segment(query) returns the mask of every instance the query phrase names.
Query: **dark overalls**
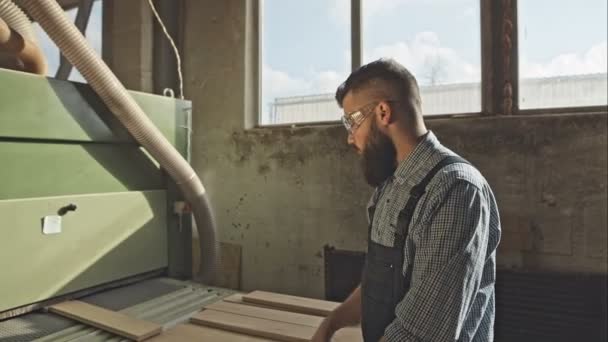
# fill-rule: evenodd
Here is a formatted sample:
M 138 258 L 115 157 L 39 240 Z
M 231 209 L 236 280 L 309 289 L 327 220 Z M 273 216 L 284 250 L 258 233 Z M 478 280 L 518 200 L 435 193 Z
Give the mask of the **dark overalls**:
M 368 247 L 362 279 L 362 329 L 365 342 L 377 342 L 384 334 L 385 329 L 395 318 L 395 307 L 403 298 L 409 288 L 411 271 L 408 271 L 406 277 L 403 276 L 404 248 L 409 227 L 414 211 L 428 184 L 437 172 L 445 166 L 456 163 L 469 163 L 465 160 L 456 156 L 451 156 L 443 159 L 426 175 L 420 183 L 412 187 L 409 199 L 404 208 L 399 212 L 393 247 L 387 247 L 372 241 L 371 235 L 375 206 L 369 207 L 369 220 Z

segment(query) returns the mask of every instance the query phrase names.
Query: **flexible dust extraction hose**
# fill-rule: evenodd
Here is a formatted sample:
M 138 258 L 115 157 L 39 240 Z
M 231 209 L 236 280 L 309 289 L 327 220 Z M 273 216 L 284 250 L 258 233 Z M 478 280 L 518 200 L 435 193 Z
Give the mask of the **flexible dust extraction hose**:
M 80 72 L 112 112 L 131 134 L 161 165 L 178 185 L 184 196 L 191 205 L 196 225 L 199 235 L 201 254 L 201 263 L 199 273 L 200 280 L 205 283 L 212 284 L 219 267 L 218 248 L 215 220 L 202 183 L 190 165 L 164 137 L 129 94 L 125 88 L 107 66 L 96 54 L 76 27 L 68 20 L 60 6 L 53 0 L 22 0 L 22 4 L 25 10 L 37 21 L 59 48 L 64 55 Z
M 33 31 L 32 26 L 30 21 L 23 11 L 15 4 L 10 0 L 0 0 L 0 18 L 4 20 L 7 25 L 19 33 L 23 38 L 35 43 L 37 43 L 36 36 Z
M 38 45 L 29 20 L 25 14 L 15 4 L 8 0 L 0 0 L 0 50 L 5 51 L 22 62 L 25 71 L 42 75 L 46 75 L 48 67 L 44 54 Z

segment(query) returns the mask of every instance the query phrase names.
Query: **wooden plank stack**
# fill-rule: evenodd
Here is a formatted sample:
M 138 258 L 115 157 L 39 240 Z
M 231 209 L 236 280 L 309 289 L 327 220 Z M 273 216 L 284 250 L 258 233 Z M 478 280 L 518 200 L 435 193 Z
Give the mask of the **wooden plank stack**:
M 321 322 L 339 303 L 260 291 L 255 291 L 248 294 L 236 294 L 209 305 L 192 317 L 190 323 L 179 325 L 160 334 L 160 328 L 152 323 L 139 320 L 114 312 L 76 301 L 62 303 L 49 308 L 52 311 L 111 332 L 136 340 L 145 340 L 153 342 L 192 341 L 207 340 L 211 341 L 242 342 L 275 341 L 300 342 L 310 341 Z M 362 341 L 361 331 L 358 326 L 339 330 L 331 341 L 342 342 L 355 342 Z
M 318 327 L 326 316 L 337 307 L 339 303 L 307 298 L 260 291 L 255 291 L 245 295 L 237 294 L 226 298 L 222 301 L 209 305 L 203 311 L 192 317 L 191 322 L 196 325 L 238 333 L 242 336 L 252 336 L 263 338 L 267 341 L 282 341 L 291 342 L 310 341 Z M 359 327 L 353 327 L 340 330 L 334 337 L 332 341 L 343 342 L 353 342 L 362 341 L 361 331 Z M 238 339 L 227 339 L 224 341 L 242 341 Z

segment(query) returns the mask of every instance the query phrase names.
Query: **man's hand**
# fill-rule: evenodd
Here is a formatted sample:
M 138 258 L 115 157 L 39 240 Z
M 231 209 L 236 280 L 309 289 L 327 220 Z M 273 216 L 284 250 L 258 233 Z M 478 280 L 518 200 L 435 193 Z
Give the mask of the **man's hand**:
M 314 342 L 328 342 L 332 339 L 331 338 L 335 332 L 333 328 L 332 329 L 331 318 L 329 317 L 325 318 L 315 333 L 311 341 Z
M 347 299 L 324 319 L 313 337 L 312 341 L 317 342 L 329 342 L 336 331 L 347 326 L 353 326 L 359 324 L 361 320 L 361 290 L 359 285 Z

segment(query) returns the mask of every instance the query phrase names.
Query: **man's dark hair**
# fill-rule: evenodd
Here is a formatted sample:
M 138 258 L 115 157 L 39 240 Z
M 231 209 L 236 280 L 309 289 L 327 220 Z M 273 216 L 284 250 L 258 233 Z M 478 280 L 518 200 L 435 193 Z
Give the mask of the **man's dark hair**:
M 421 115 L 421 103 L 418 85 L 414 76 L 402 65 L 392 59 L 380 59 L 362 66 L 353 72 L 338 88 L 335 95 L 337 103 L 342 107 L 344 98 L 350 91 L 355 92 L 373 87 L 377 84 L 383 83 L 390 89 L 391 97 L 383 99 L 397 101 L 404 104 L 406 112 L 415 115 Z

